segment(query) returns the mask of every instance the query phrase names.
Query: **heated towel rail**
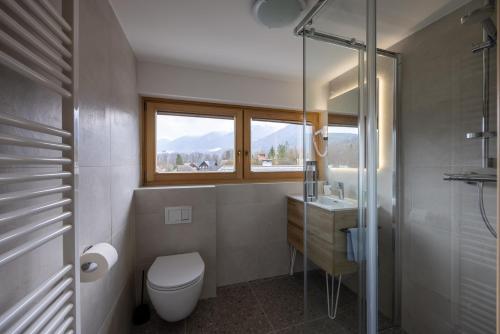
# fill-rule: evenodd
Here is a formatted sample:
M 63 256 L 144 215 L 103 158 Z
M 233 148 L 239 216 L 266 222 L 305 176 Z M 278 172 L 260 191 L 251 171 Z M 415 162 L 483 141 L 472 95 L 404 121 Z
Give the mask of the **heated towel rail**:
M 80 333 L 80 312 L 78 230 L 76 217 L 78 166 L 77 162 L 78 116 L 77 86 L 78 82 L 78 0 L 62 0 L 60 9 L 55 8 L 50 0 L 1 0 L 0 5 L 0 64 L 37 83 L 61 97 L 61 126 L 56 127 L 45 124 L 50 122 L 28 120 L 17 115 L 14 110 L 7 110 L 5 105 L 0 105 L 0 266 L 4 266 L 28 253 L 37 251 L 42 245 L 62 237 L 62 267 L 47 277 L 31 291 L 26 291 L 23 297 L 6 305 L 0 304 L 5 312 L 0 315 L 0 333 Z M 38 115 L 34 109 L 35 120 L 43 120 L 45 115 Z M 41 187 L 40 181 L 52 185 Z M 0 282 L 5 285 L 13 282 Z

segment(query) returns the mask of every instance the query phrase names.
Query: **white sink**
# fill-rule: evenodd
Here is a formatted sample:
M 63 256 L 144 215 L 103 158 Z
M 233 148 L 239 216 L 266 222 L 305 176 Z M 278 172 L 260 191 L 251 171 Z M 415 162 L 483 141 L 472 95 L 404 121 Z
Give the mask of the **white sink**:
M 312 202 L 308 202 L 308 204 L 330 211 L 334 211 L 351 210 L 357 209 L 358 205 L 357 204 L 357 200 L 353 199 L 342 199 L 342 200 L 332 196 L 320 195 L 317 200 Z M 295 196 L 289 196 L 297 200 L 303 201 L 303 197 L 299 195 Z
M 317 200 L 318 201 L 313 201 L 312 204 L 317 204 L 334 208 L 335 209 L 342 209 L 340 208 L 348 209 L 352 209 L 357 208 L 357 201 L 353 199 L 340 199 L 329 196 L 319 196 Z

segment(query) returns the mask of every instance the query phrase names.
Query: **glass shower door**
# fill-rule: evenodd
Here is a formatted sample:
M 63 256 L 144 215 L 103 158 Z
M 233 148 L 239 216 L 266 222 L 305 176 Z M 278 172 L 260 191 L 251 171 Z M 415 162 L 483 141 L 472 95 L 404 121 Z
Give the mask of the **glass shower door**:
M 314 161 L 306 163 L 304 217 L 304 277 L 306 330 L 310 333 L 344 331 L 348 333 L 370 333 L 395 327 L 399 322 L 397 262 L 398 226 L 396 216 L 396 131 L 395 127 L 397 55 L 382 51 L 376 57 L 376 84 L 369 94 L 367 82 L 366 21 L 366 1 L 327 1 L 306 26 L 303 36 L 304 58 L 304 113 L 309 116 L 314 115 L 318 120 L 313 137 Z M 376 218 L 371 232 L 367 232 L 367 210 L 368 182 L 379 184 L 374 196 L 377 204 L 371 214 Z M 371 95 L 375 112 L 369 123 L 367 109 Z M 374 163 L 372 179 L 366 179 L 369 159 Z M 367 240 L 371 233 L 372 250 L 368 249 Z M 371 125 L 373 131 L 371 139 L 368 129 Z

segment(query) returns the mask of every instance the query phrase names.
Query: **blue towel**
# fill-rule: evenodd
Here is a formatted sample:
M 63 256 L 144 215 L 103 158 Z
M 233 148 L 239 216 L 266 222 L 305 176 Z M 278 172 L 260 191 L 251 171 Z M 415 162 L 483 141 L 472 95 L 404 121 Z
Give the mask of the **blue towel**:
M 347 241 L 347 257 L 348 261 L 357 262 L 365 260 L 365 257 L 363 244 L 359 245 L 358 240 L 358 236 L 364 237 L 359 233 L 365 233 L 365 229 L 353 228 L 349 228 L 346 233 Z

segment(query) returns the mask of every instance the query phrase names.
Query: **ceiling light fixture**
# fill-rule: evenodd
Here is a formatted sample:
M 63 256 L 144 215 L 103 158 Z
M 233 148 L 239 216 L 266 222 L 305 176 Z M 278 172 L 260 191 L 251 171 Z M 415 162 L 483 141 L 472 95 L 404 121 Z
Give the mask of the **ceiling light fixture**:
M 256 0 L 253 5 L 253 13 L 257 21 L 270 28 L 278 28 L 286 26 L 294 22 L 305 8 L 306 4 L 305 0 Z

